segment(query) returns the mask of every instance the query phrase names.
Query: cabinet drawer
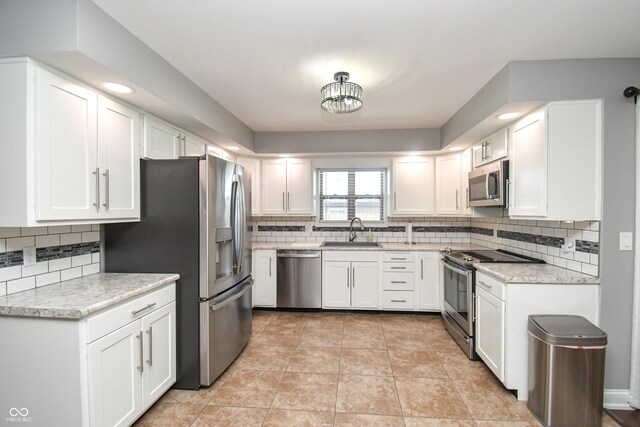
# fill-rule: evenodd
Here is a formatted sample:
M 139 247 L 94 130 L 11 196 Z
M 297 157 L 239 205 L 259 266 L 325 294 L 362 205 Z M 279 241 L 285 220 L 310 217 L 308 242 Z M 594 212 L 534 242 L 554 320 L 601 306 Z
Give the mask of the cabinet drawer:
M 388 291 L 394 290 L 411 291 L 415 290 L 414 281 L 414 274 L 411 272 L 383 272 L 383 281 L 382 279 L 383 290 Z
M 383 262 L 414 262 L 414 254 L 407 252 L 383 252 Z
M 411 310 L 415 308 L 414 291 L 383 291 L 383 309 L 388 309 Z
M 383 264 L 383 272 L 413 272 L 415 267 L 413 262 L 388 262 Z
M 505 287 L 506 285 L 502 282 L 487 275 L 480 272 L 476 272 L 476 286 L 495 296 L 499 299 L 503 301 L 505 300 L 505 295 L 506 291 Z
M 86 343 L 90 343 L 123 326 L 142 317 L 167 304 L 175 300 L 175 283 L 136 298 L 104 311 L 86 319 Z

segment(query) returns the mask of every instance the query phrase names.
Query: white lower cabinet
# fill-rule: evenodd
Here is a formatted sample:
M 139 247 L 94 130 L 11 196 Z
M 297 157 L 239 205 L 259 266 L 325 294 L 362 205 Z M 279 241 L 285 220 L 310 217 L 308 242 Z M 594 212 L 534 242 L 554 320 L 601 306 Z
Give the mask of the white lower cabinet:
M 378 251 L 367 252 L 347 251 L 323 251 L 322 281 L 322 308 L 341 308 L 378 309 Z
M 416 255 L 416 268 L 418 300 L 417 309 L 425 311 L 440 311 L 441 307 L 440 300 L 441 300 L 440 289 L 440 256 L 439 252 L 418 252 Z
M 476 286 L 476 350 L 478 354 L 500 381 L 504 381 L 504 360 L 505 302 L 499 299 L 479 286 Z
M 254 250 L 252 256 L 253 268 L 252 270 L 254 279 L 253 292 L 253 305 L 256 307 L 276 307 L 276 291 L 277 281 L 276 268 L 277 264 L 276 259 L 276 250 Z
M 599 284 L 505 283 L 477 270 L 476 275 L 476 339 L 477 353 L 504 385 L 507 389 L 516 390 L 518 400 L 528 400 L 528 334 L 527 330 L 528 316 L 532 314 L 570 314 L 582 316 L 598 326 L 599 320 Z

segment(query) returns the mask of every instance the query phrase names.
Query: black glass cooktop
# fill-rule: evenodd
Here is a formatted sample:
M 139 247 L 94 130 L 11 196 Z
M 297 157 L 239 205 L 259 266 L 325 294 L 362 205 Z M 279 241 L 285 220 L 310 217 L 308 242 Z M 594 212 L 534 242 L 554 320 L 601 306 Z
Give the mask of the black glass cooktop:
M 538 259 L 498 249 L 499 250 L 482 250 L 458 252 L 454 252 L 445 255 L 445 257 L 462 264 L 469 265 L 475 263 L 546 263 L 542 260 Z

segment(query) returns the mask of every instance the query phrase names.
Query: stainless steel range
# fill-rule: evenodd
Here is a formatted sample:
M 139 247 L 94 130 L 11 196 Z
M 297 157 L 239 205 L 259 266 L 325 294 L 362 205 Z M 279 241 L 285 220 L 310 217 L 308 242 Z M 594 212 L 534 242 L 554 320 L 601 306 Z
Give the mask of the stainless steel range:
M 502 250 L 452 251 L 447 247 L 443 253 L 442 263 L 443 265 L 444 309 L 442 314 L 444 319 L 445 327 L 464 352 L 473 360 L 478 359 L 475 349 L 474 337 L 475 331 L 475 274 L 474 263 L 543 263 L 545 261 Z

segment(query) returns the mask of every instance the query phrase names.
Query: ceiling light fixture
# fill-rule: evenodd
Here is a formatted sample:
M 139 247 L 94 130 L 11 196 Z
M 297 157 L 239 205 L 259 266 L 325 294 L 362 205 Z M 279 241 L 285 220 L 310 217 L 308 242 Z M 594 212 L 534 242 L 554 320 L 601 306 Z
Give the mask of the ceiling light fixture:
M 503 113 L 496 116 L 496 118 L 500 119 L 501 120 L 506 120 L 517 117 L 520 114 L 516 112 L 506 112 L 508 113 Z
M 455 147 L 450 147 L 449 150 L 452 151 L 457 151 L 462 150 L 462 147 L 454 146 Z
M 134 92 L 134 89 L 128 86 L 122 84 L 111 82 L 104 82 L 103 85 L 107 90 L 118 93 L 123 94 L 129 94 Z
M 342 114 L 356 112 L 363 106 L 362 97 L 363 91 L 361 86 L 352 82 L 348 82 L 349 76 L 348 72 L 341 71 L 334 74 L 334 78 L 335 82 L 325 85 L 321 90 L 321 105 L 322 109 L 330 113 Z
M 240 149 L 240 147 L 236 146 L 226 146 L 227 149 L 235 151 L 239 151 Z

